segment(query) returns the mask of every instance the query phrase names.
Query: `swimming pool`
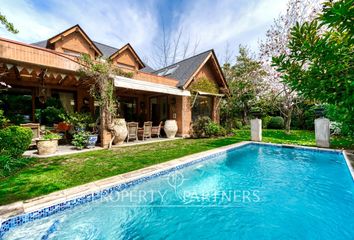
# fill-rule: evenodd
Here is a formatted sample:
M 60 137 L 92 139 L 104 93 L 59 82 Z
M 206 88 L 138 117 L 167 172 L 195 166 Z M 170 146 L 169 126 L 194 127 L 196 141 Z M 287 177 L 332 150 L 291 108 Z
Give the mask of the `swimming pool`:
M 248 144 L 210 157 L 201 159 L 186 167 L 157 176 L 108 193 L 104 196 L 61 212 L 11 228 L 3 235 L 3 239 L 197 239 L 233 239 L 351 239 L 354 235 L 354 183 L 343 156 L 340 152 L 321 151 L 256 144 Z

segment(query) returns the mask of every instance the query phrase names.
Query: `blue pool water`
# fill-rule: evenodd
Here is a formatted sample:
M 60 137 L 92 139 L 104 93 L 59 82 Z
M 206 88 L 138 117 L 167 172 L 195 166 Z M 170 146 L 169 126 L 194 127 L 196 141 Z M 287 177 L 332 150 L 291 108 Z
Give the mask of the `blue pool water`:
M 322 152 L 251 144 L 160 177 L 155 178 L 120 192 L 116 192 L 103 199 L 79 206 L 48 217 L 37 220 L 12 229 L 4 235 L 4 239 L 40 239 L 44 236 L 52 239 L 198 239 L 354 239 L 354 183 L 342 155 L 334 152 Z

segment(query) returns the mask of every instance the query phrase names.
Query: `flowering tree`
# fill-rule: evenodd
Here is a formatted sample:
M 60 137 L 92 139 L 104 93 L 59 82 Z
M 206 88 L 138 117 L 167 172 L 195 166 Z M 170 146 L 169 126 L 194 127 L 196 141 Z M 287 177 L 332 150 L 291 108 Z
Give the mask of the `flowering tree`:
M 293 26 L 295 26 L 297 22 L 302 23 L 315 18 L 316 14 L 321 11 L 321 5 L 319 0 L 289 0 L 286 12 L 275 19 L 273 24 L 267 32 L 265 40 L 260 42 L 260 56 L 263 62 L 264 67 L 268 74 L 264 80 L 269 83 L 270 88 L 269 91 L 273 93 L 275 98 L 281 101 L 274 101 L 274 103 L 280 103 L 276 105 L 284 118 L 285 122 L 285 129 L 288 134 L 290 131 L 291 119 L 294 108 L 299 100 L 297 92 L 289 87 L 287 83 L 282 81 L 282 74 L 277 71 L 272 65 L 272 57 L 276 57 L 284 54 L 288 54 L 290 51 L 288 47 L 288 43 L 291 35 L 290 33 Z
M 291 38 L 288 47 L 290 51 L 273 58 L 273 62 L 277 69 L 282 75 L 283 81 L 307 98 L 334 105 L 339 113 L 336 117 L 336 121 L 341 121 L 346 133 L 353 135 L 352 129 L 354 116 L 354 70 L 353 66 L 354 38 L 353 18 L 354 14 L 354 0 L 342 0 L 334 2 L 330 1 L 323 4 L 323 13 L 313 20 L 302 24 L 296 24 L 291 30 Z

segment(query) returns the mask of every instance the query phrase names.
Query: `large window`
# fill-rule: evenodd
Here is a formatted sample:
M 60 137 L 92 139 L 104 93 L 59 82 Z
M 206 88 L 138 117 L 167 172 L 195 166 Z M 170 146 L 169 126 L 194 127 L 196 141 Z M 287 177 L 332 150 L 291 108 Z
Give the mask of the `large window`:
M 194 104 L 192 111 L 192 119 L 193 121 L 197 119 L 199 115 L 200 116 L 206 116 L 211 118 L 212 110 L 212 97 L 208 96 L 197 96 L 197 98 Z
M 70 92 L 53 90 L 51 96 L 52 94 L 52 97 L 60 101 L 61 105 L 64 109 L 66 112 L 71 113 L 75 111 L 76 109 L 76 97 L 74 92 Z
M 137 99 L 134 97 L 118 97 L 119 109 L 119 115 L 124 118 L 125 118 L 126 121 L 137 121 Z
M 16 124 L 20 124 L 24 123 L 31 122 L 33 117 L 32 106 L 32 90 L 30 89 L 11 88 L 5 90 L 1 92 L 0 97 L 0 109 L 4 110 L 4 114 L 12 123 Z

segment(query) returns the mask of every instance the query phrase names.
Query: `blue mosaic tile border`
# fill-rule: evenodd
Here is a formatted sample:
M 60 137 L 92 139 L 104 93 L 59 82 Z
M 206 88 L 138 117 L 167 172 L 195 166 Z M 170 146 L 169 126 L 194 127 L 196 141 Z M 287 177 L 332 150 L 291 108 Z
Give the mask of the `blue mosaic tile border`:
M 338 155 L 343 155 L 343 151 L 339 150 L 324 149 L 320 149 L 313 147 L 305 147 L 293 145 L 274 144 L 270 143 L 269 144 L 263 143 L 256 143 L 252 142 L 247 146 L 251 145 L 256 146 L 263 146 L 273 148 L 279 148 L 294 149 L 304 151 L 326 153 Z
M 71 209 L 77 206 L 95 201 L 107 196 L 115 192 L 119 192 L 152 179 L 162 176 L 166 175 L 174 171 L 179 170 L 197 163 L 217 157 L 225 154 L 229 152 L 234 151 L 243 147 L 250 145 L 252 143 L 247 143 L 247 144 L 223 151 L 199 158 L 190 162 L 179 165 L 166 170 L 161 171 L 141 178 L 124 183 L 119 184 L 119 185 L 90 194 L 71 200 L 48 207 L 43 209 L 9 218 L 2 223 L 0 229 L 0 238 L 7 232 L 11 229 L 32 221 L 47 217 L 66 210 Z
M 57 230 L 57 227 L 60 222 L 58 221 L 60 220 L 55 220 L 53 224 L 49 227 L 45 234 L 41 237 L 41 240 L 45 240 L 49 239 L 49 236 Z
M 71 209 L 77 206 L 101 199 L 115 192 L 119 192 L 152 179 L 162 176 L 166 175 L 174 171 L 182 169 L 195 164 L 232 152 L 248 146 L 260 146 L 280 148 L 288 146 L 257 143 L 250 142 L 243 145 L 228 149 L 199 158 L 187 163 L 182 164 L 144 177 L 124 183 L 106 189 L 71 200 L 48 207 L 43 209 L 9 218 L 1 224 L 0 231 L 0 239 L 7 232 L 11 229 L 32 221 L 47 217 L 66 210 Z M 292 146 L 289 148 L 300 150 L 310 151 L 317 152 L 325 152 L 329 153 L 342 154 L 342 152 L 336 151 L 329 151 L 318 149 L 301 148 L 301 147 Z

